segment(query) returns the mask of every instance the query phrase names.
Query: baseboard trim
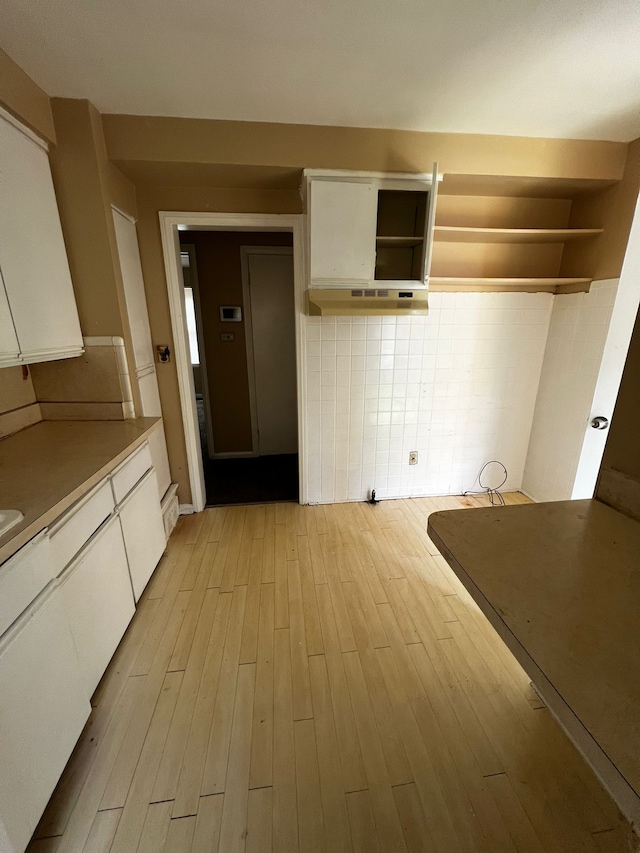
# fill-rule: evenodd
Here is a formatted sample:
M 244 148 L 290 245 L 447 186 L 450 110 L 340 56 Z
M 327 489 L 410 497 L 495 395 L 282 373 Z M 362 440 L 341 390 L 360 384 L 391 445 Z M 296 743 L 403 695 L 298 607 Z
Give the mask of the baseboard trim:
M 188 504 L 179 504 L 179 515 L 185 515 L 194 514 L 195 512 L 194 504 L 190 503 Z

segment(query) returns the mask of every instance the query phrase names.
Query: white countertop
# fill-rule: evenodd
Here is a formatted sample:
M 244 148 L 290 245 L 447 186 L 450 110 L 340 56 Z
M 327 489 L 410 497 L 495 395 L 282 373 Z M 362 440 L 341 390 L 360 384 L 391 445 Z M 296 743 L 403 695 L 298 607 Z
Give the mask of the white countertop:
M 24 519 L 0 538 L 0 562 L 4 561 L 87 492 L 134 450 L 161 422 L 161 418 L 139 418 L 120 421 L 43 421 L 0 441 L 0 509 L 16 509 L 23 513 Z
M 640 523 L 594 499 L 434 513 L 429 518 L 428 533 L 477 603 L 533 680 L 547 683 L 561 700 L 638 797 L 640 793 Z M 585 748 L 580 747 L 586 756 L 590 747 L 587 739 Z

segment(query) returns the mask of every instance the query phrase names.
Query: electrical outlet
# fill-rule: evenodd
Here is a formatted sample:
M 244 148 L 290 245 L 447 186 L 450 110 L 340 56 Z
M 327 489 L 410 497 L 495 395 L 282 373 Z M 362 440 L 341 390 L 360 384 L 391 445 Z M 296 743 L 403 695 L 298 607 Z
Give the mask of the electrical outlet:
M 416 451 L 411 451 L 409 454 L 409 465 L 417 465 L 418 463 L 418 452 Z

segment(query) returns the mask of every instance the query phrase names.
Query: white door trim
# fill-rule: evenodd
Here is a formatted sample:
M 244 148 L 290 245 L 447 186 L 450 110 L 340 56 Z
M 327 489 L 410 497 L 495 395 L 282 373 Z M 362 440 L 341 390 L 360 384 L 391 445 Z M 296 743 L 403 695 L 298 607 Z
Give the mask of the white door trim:
M 245 330 L 245 336 L 250 405 L 250 410 L 252 433 L 252 456 L 259 456 L 259 443 L 257 409 L 257 401 L 255 377 L 255 366 L 253 346 L 253 325 L 251 309 L 251 299 L 249 285 L 249 257 L 254 254 L 293 255 L 293 248 L 285 246 L 252 246 L 246 245 L 240 247 Z
M 205 415 L 206 432 L 209 457 L 213 457 L 215 452 L 213 436 L 213 428 L 212 424 L 205 345 L 205 339 L 203 328 L 199 281 L 198 274 L 196 248 L 194 244 L 181 244 L 181 251 L 185 251 L 189 256 L 191 279 L 194 295 L 194 305 L 196 320 L 196 327 L 200 360 L 200 367 Z
M 299 500 L 301 504 L 307 504 L 306 449 L 306 427 L 304 401 L 306 397 L 305 312 L 306 269 L 305 260 L 305 217 L 300 214 L 238 214 L 159 211 L 159 217 L 173 337 L 173 343 L 181 406 L 193 507 L 197 513 L 204 508 L 206 500 L 203 465 L 199 437 L 193 374 L 191 367 L 186 327 L 178 229 L 180 225 L 185 230 L 244 231 L 283 231 L 293 233 L 293 248 L 296 349 L 299 472 Z

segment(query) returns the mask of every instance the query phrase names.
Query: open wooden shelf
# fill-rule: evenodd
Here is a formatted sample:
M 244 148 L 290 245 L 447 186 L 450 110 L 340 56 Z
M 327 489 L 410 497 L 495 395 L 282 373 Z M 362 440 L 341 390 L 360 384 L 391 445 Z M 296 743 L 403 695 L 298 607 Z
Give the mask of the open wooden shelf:
M 463 292 L 496 292 L 500 291 L 523 292 L 538 292 L 567 293 L 588 291 L 592 280 L 588 278 L 547 277 L 515 278 L 450 277 L 431 276 L 429 280 L 429 289 L 433 292 L 450 292 L 454 291 Z
M 451 242 L 506 243 L 520 244 L 543 243 L 562 243 L 595 237 L 602 233 L 603 229 L 597 228 L 583 228 L 579 229 L 565 228 L 499 228 L 471 227 L 436 225 L 434 231 L 434 237 L 435 241 Z M 378 238 L 387 240 L 391 238 Z
M 421 245 L 424 241 L 422 237 L 414 236 L 376 236 L 376 243 L 377 247 L 388 248 L 405 247 L 409 248 Z
M 588 291 L 593 277 L 591 273 L 602 233 L 603 208 L 610 183 L 553 179 L 540 180 L 527 177 L 474 176 L 446 175 L 438 196 L 431 267 L 430 286 L 433 291 L 508 292 L 547 292 L 558 294 Z

